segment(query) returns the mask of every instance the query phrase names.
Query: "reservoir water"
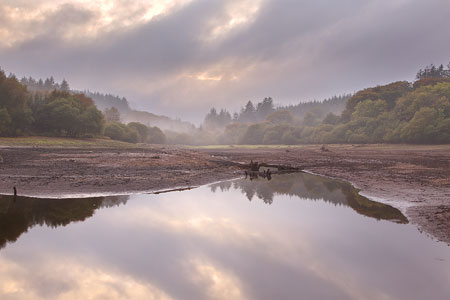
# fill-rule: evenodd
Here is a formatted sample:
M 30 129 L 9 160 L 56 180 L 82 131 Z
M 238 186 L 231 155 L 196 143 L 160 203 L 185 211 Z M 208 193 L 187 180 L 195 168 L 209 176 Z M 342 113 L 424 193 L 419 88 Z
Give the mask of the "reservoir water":
M 450 299 L 450 247 L 418 231 L 399 210 L 387 205 L 371 201 L 359 195 L 357 190 L 346 183 L 303 173 L 273 175 L 271 181 L 261 178 L 252 180 L 240 179 L 200 187 L 189 191 L 80 199 L 45 199 L 5 196 L 0 196 L 0 299 L 252 299 Z

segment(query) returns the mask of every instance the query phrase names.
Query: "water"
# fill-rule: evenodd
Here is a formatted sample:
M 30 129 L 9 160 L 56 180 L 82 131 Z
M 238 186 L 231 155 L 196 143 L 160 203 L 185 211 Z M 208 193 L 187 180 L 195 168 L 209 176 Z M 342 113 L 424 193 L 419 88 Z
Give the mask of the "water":
M 262 179 L 228 181 L 187 191 L 162 194 L 82 199 L 51 200 L 4 196 L 0 197 L 0 299 L 450 299 L 450 247 L 421 233 L 395 208 L 371 201 L 361 196 L 348 184 L 307 174 L 274 175 L 270 181 Z

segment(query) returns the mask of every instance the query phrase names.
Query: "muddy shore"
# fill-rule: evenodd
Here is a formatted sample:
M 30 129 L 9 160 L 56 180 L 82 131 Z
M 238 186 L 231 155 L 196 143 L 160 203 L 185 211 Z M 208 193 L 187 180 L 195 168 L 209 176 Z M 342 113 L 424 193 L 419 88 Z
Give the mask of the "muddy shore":
M 169 146 L 136 148 L 75 148 L 0 147 L 0 194 L 12 194 L 12 187 L 16 186 L 20 195 L 47 197 L 66 197 L 93 194 L 122 194 L 163 190 L 179 187 L 196 186 L 212 182 L 241 176 L 243 172 L 239 165 L 253 160 L 270 164 L 289 166 L 317 174 L 346 180 L 351 182 L 360 189 L 362 194 L 399 208 L 418 228 L 442 241 L 450 244 L 450 146 L 367 145 L 363 146 L 341 145 L 327 146 L 327 151 L 322 151 L 318 145 L 283 148 L 247 148 L 229 147 L 221 149 L 189 149 Z
M 3 158 L 3 162 L 0 166 L 0 194 L 12 194 L 12 187 L 16 186 L 20 195 L 53 198 L 67 198 L 76 196 L 91 195 L 126 194 L 164 190 L 179 187 L 196 186 L 212 182 L 239 176 L 233 163 L 212 157 L 208 154 L 174 147 L 129 148 L 59 148 L 5 147 L 0 149 L 0 154 Z
M 326 151 L 322 151 L 320 146 L 313 146 L 295 147 L 284 149 L 229 149 L 207 150 L 206 153 L 232 161 L 246 162 L 251 159 L 268 163 L 292 166 L 316 174 L 349 181 L 356 187 L 361 190 L 361 194 L 371 199 L 391 205 L 401 210 L 408 218 L 411 223 L 418 225 L 419 230 L 426 232 L 437 239 L 450 245 L 450 145 L 442 146 L 381 145 L 335 145 L 327 146 Z

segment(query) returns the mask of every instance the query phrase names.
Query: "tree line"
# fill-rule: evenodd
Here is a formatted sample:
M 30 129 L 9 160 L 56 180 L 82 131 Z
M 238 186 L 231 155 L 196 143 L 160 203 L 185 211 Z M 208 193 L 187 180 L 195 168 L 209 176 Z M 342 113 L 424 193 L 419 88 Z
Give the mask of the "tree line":
M 233 118 L 228 110 L 222 109 L 218 112 L 214 106 L 205 117 L 203 124 L 203 127 L 210 129 L 224 128 L 231 123 L 254 123 L 266 121 L 267 117 L 277 111 L 289 111 L 294 118 L 302 119 L 306 117 L 312 123 L 323 118 L 329 113 L 341 113 L 345 108 L 346 102 L 352 95 L 341 95 L 319 101 L 302 102 L 296 105 L 283 106 L 275 107 L 273 100 L 271 97 L 264 98 L 262 101 L 254 105 L 252 101 L 248 101 L 245 106 L 241 108 L 240 112 L 233 113 Z
M 107 108 L 116 107 L 119 111 L 126 112 L 131 110 L 128 101 L 125 97 L 121 97 L 114 95 L 106 93 L 94 92 L 87 90 L 81 91 L 71 90 L 68 82 L 64 78 L 60 83 L 56 83 L 52 75 L 51 77 L 44 79 L 35 79 L 31 77 L 24 77 L 20 79 L 20 83 L 25 86 L 26 86 L 28 91 L 32 93 L 48 93 L 54 91 L 66 91 L 78 94 L 83 94 L 92 99 L 100 110 L 103 110 Z M 9 76 L 13 76 L 12 74 Z
M 45 80 L 41 79 L 37 79 L 37 80 L 31 77 L 23 77 L 20 81 L 21 84 L 27 87 L 27 90 L 31 92 L 49 92 L 54 90 L 65 91 L 69 91 L 70 89 L 68 82 L 64 79 L 59 83 L 55 82 L 55 81 L 52 75 L 51 77 L 45 79 Z M 13 77 L 12 73 L 9 77 Z
M 56 90 L 61 90 L 68 91 L 73 94 L 83 94 L 93 100 L 97 108 L 102 111 L 108 110 L 114 107 L 122 116 L 121 122 L 138 122 L 146 125 L 149 127 L 156 127 L 170 131 L 183 132 L 190 132 L 195 131 L 195 126 L 188 122 L 177 119 L 172 119 L 166 116 L 157 115 L 149 112 L 135 110 L 131 108 L 127 98 L 107 93 L 94 92 L 89 90 L 77 90 L 71 89 L 69 84 L 64 78 L 60 84 L 55 81 L 52 75 L 51 77 L 44 79 L 35 79 L 31 77 L 24 77 L 19 81 L 22 85 L 26 86 L 28 91 L 33 95 L 40 94 L 46 94 Z M 175 139 L 172 143 L 178 143 Z
M 4 72 L 0 70 L 0 136 L 40 135 L 76 137 L 91 135 L 100 135 L 103 127 L 103 117 L 101 113 L 95 106 L 92 99 L 86 97 L 82 94 L 72 94 L 65 90 L 60 88 L 54 90 L 50 93 L 30 93 L 24 85 L 20 83 L 14 75 L 6 76 Z
M 105 109 L 104 114 L 106 122 L 105 130 L 104 131 L 104 135 L 112 139 L 127 142 L 134 143 L 138 143 L 165 144 L 167 141 L 166 135 L 162 131 L 162 130 L 155 126 L 147 126 L 141 123 L 137 122 L 131 122 L 127 124 L 122 124 L 120 113 L 118 109 L 114 107 L 109 108 Z
M 415 82 L 401 81 L 365 89 L 351 95 L 336 96 L 322 101 L 315 101 L 276 108 L 272 98 L 268 97 L 255 104 L 249 100 L 240 111 L 232 115 L 225 109 L 217 110 L 213 107 L 206 116 L 202 126 L 182 133 L 168 130 L 163 132 L 157 127 L 147 126 L 138 122 L 123 124 L 120 116 L 121 111 L 114 107 L 108 108 L 102 113 L 91 98 L 82 93 L 70 90 L 69 85 L 64 79 L 59 85 L 51 78 L 44 80 L 35 80 L 31 78 L 24 78 L 19 82 L 13 74 L 7 76 L 0 70 L 0 136 L 41 135 L 71 137 L 96 137 L 107 136 L 113 139 L 129 142 L 165 143 L 178 144 L 295 144 L 318 143 L 450 143 L 450 63 L 446 69 L 443 65 L 437 66 L 431 65 L 418 71 Z M 117 97 L 117 100 L 127 104 L 126 99 Z M 111 95 L 97 94 L 106 98 Z
M 317 101 L 282 107 L 274 108 L 272 98 L 266 98 L 255 107 L 250 101 L 230 120 L 226 111 L 218 114 L 213 108 L 205 119 L 204 125 L 205 129 L 212 128 L 206 123 L 214 123 L 221 131 L 212 136 L 204 133 L 202 137 L 210 143 L 227 144 L 293 144 L 328 143 L 450 143 L 450 63 L 447 67 L 430 65 L 417 73 L 416 82 L 401 81 L 365 89 L 358 92 L 351 96 L 347 95 L 331 98 L 321 102 Z M 225 123 L 222 116 L 227 115 Z
M 67 82 L 63 80 L 60 84 L 54 82 L 53 77 L 42 80 L 35 80 L 31 78 L 22 78 L 19 82 L 13 74 L 7 75 L 0 69 L 0 136 L 18 136 L 33 135 L 80 138 L 87 138 L 107 136 L 111 139 L 134 143 L 140 142 L 149 143 L 166 143 L 166 138 L 163 132 L 157 127 L 149 127 L 136 121 L 125 125 L 121 123 L 119 111 L 115 108 L 111 108 L 102 113 L 91 98 L 82 93 L 71 91 Z

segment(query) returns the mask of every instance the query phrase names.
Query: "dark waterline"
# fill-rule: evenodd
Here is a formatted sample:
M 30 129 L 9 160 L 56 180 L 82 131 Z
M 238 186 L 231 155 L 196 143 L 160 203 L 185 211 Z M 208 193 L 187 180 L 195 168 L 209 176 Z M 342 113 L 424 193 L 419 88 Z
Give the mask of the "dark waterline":
M 153 299 L 279 299 L 448 299 L 450 295 L 450 247 L 419 233 L 396 208 L 363 198 L 350 184 L 307 174 L 298 173 L 273 176 L 272 180 L 234 180 L 215 184 L 188 191 L 155 195 L 141 195 L 61 200 L 6 196 L 0 196 L 0 299 Z

